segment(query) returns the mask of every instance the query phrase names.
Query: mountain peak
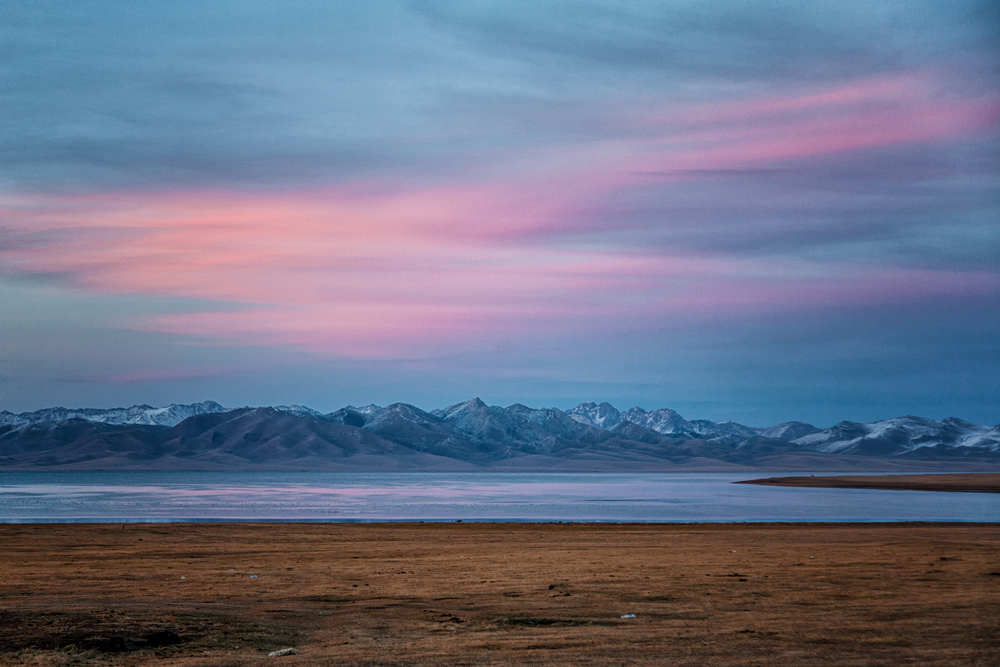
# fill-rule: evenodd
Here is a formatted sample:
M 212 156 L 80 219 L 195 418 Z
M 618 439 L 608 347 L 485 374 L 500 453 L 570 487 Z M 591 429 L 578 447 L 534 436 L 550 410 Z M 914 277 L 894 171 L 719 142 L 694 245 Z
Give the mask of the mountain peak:
M 623 415 L 613 406 L 606 402 L 599 404 L 592 402 L 585 402 L 565 412 L 574 420 L 587 425 L 608 430 L 612 429 L 623 421 Z
M 586 402 L 566 411 L 554 408 L 533 409 L 517 402 L 505 408 L 490 406 L 477 397 L 431 414 L 404 402 L 384 407 L 345 408 L 326 415 L 301 405 L 228 409 L 212 401 L 155 408 L 145 405 L 108 409 L 51 408 L 29 413 L 0 412 L 0 451 L 4 451 L 3 465 L 34 469 L 81 465 L 47 444 L 72 442 L 89 452 L 85 469 L 114 469 L 123 455 L 141 469 L 178 465 L 167 452 L 197 450 L 205 466 L 282 465 L 291 460 L 312 461 L 301 465 L 338 466 L 356 453 L 375 452 L 397 463 L 409 457 L 438 457 L 439 464 L 486 465 L 530 455 L 560 465 L 566 461 L 602 461 L 623 464 L 668 466 L 694 459 L 716 460 L 721 464 L 754 465 L 755 457 L 787 454 L 824 464 L 826 454 L 905 459 L 911 464 L 921 460 L 1000 461 L 1000 428 L 977 425 L 954 418 L 941 421 L 909 416 L 865 424 L 845 421 L 823 430 L 802 422 L 790 422 L 767 428 L 751 428 L 731 421 L 687 420 L 671 409 L 619 411 L 609 403 Z M 355 462 L 356 467 L 376 464 Z
M 432 413 L 447 419 L 453 419 L 457 415 L 468 413 L 480 413 L 489 409 L 487 405 L 479 398 L 475 398 L 459 403 L 447 407 L 442 410 L 438 410 Z

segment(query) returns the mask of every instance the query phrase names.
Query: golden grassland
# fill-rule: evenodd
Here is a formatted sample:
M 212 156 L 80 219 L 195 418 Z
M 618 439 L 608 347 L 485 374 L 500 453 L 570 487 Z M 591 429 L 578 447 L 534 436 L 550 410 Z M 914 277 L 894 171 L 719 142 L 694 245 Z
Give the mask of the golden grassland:
M 543 524 L 411 523 L 407 524 L 65 524 L 0 526 L 0 665 L 193 665 L 218 667 L 262 664 L 313 665 L 901 665 L 1000 665 L 1000 524 Z M 266 653 L 290 645 L 299 655 L 269 659 Z

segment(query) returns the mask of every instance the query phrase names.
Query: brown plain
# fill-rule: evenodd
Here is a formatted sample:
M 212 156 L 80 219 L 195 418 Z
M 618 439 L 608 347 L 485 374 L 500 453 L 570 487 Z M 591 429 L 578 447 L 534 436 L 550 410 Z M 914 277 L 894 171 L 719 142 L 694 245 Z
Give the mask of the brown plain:
M 234 666 L 266 664 L 295 665 L 996 665 L 1000 663 L 1000 530 L 999 524 L 435 524 L 236 524 L 0 525 L 0 664 L 63 665 L 89 664 Z M 268 651 L 295 646 L 299 655 L 268 659 Z
M 965 474 L 927 474 L 893 475 L 813 476 L 800 476 L 771 478 L 743 481 L 735 483 L 746 484 L 799 487 L 872 489 L 893 490 L 917 490 L 928 491 L 1000 493 L 1000 473 L 969 473 Z

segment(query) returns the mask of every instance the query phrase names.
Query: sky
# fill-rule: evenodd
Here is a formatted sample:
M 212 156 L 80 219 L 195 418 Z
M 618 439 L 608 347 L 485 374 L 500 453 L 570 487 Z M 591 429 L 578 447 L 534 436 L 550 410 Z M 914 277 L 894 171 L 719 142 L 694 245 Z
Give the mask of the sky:
M 966 0 L 812 1 L 569 1 L 171 2 L 128 3 L 95 1 L 0 4 L 0 411 L 217 401 L 227 406 L 301 404 L 326 412 L 350 404 L 406 402 L 431 410 L 478 396 L 490 404 L 567 408 L 588 400 L 764 426 L 797 419 L 821 426 L 906 415 L 1000 423 L 1000 11 L 995 3 Z

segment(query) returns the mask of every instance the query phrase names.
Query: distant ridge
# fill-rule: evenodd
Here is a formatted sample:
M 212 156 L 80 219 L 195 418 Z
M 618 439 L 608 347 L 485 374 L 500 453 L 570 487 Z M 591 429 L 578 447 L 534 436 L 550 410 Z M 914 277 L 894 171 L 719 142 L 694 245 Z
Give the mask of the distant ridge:
M 0 470 L 285 470 L 759 470 L 843 470 L 1000 469 L 1000 426 L 980 426 L 953 417 L 940 421 L 908 416 L 866 424 L 842 422 L 825 430 L 799 421 L 763 428 L 751 427 L 728 421 L 688 420 L 669 408 L 647 411 L 638 407 L 622 412 L 607 403 L 583 403 L 571 409 L 490 406 L 477 398 L 429 412 L 408 404 L 350 406 L 325 414 L 300 405 L 230 409 L 212 401 L 155 408 L 147 405 L 110 409 L 69 409 L 60 407 L 22 413 L 0 412 Z

